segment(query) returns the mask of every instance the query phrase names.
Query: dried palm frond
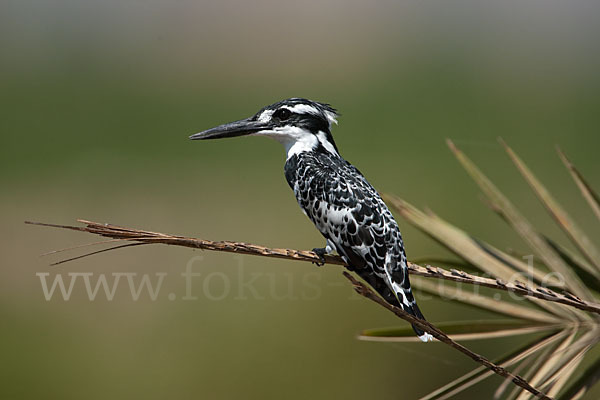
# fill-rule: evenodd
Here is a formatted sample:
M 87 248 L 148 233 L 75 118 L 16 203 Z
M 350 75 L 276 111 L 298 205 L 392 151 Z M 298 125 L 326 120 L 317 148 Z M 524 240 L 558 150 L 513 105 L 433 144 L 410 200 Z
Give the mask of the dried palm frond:
M 578 249 L 577 254 L 539 232 L 517 207 L 487 178 L 471 160 L 449 140 L 448 145 L 457 158 L 485 195 L 485 202 L 510 225 L 534 254 L 528 264 L 518 257 L 515 251 L 503 251 L 471 235 L 429 211 L 424 212 L 396 196 L 386 196 L 390 205 L 407 220 L 458 256 L 459 260 L 451 261 L 447 265 L 465 265 L 485 276 L 499 281 L 516 282 L 525 278 L 529 287 L 539 292 L 551 287 L 566 291 L 565 295 L 594 303 L 599 301 L 598 290 L 600 283 L 600 243 L 594 243 L 535 176 L 523 161 L 502 139 L 502 145 L 515 165 L 549 213 Z M 485 310 L 511 320 L 497 319 L 436 324 L 456 340 L 480 340 L 534 333 L 541 334 L 537 339 L 495 362 L 504 367 L 514 367 L 513 373 L 519 373 L 533 385 L 562 400 L 582 398 L 600 378 L 600 359 L 594 360 L 584 372 L 580 370 L 591 350 L 600 340 L 600 315 L 532 297 L 511 299 L 494 292 L 473 292 L 474 286 L 454 285 L 446 280 L 434 282 L 414 277 L 413 286 L 434 296 Z M 479 367 L 422 398 L 426 400 L 451 398 L 491 375 L 489 371 Z M 559 155 L 595 215 L 600 218 L 600 198 L 559 148 Z M 363 340 L 380 341 L 415 341 L 408 328 L 365 329 L 359 337 Z M 523 400 L 531 398 L 532 394 L 517 387 L 509 391 L 505 381 L 495 392 L 494 398 Z M 443 260 L 435 259 L 438 265 L 444 265 Z

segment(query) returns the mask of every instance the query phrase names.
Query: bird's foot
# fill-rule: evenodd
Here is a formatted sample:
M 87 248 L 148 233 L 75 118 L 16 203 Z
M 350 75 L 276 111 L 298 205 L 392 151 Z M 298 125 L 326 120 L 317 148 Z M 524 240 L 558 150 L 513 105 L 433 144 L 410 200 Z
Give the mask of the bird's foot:
M 318 256 L 320 260 L 319 262 L 315 261 L 311 262 L 314 264 L 319 267 L 323 266 L 324 265 L 326 261 L 325 256 L 327 253 L 327 249 L 325 248 L 313 248 L 312 251 Z

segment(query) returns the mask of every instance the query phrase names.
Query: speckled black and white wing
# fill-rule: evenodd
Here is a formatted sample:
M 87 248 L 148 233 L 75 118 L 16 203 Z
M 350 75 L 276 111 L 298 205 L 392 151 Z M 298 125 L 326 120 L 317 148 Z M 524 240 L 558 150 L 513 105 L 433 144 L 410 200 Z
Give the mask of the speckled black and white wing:
M 287 160 L 285 167 L 286 178 L 296 197 L 301 208 L 327 240 L 328 247 L 338 252 L 351 268 L 364 279 L 389 302 L 420 318 L 424 319 L 411 292 L 403 243 L 397 223 L 378 193 L 355 167 L 337 155 L 326 151 L 312 151 L 295 154 Z M 431 339 L 430 335 L 413 326 L 418 336 L 425 342 Z

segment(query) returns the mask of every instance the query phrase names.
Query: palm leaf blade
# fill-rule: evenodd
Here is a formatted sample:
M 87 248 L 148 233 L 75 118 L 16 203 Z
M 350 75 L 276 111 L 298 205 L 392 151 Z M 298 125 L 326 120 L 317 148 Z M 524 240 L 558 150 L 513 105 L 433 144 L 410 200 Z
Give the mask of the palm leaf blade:
M 438 323 L 437 326 L 455 340 L 479 340 L 549 331 L 557 331 L 561 329 L 562 325 L 551 324 L 529 323 L 518 320 L 477 320 L 473 321 L 456 321 L 444 323 Z M 377 328 L 365 330 L 359 335 L 359 340 L 372 341 L 401 342 L 418 342 L 419 340 L 415 335 L 411 327 L 383 328 Z
M 511 302 L 496 300 L 490 297 L 466 291 L 460 288 L 447 285 L 437 284 L 428 280 L 415 276 L 412 280 L 412 286 L 447 300 L 453 300 L 499 314 L 506 315 L 515 318 L 546 323 L 561 323 L 561 319 L 547 312 L 540 311 L 529 307 L 521 306 Z
M 572 383 L 570 385 L 564 392 L 564 393 L 558 396 L 557 400 L 574 400 L 579 399 L 593 387 L 600 379 L 600 357 L 594 363 L 587 368 L 579 378 Z
M 556 221 L 590 262 L 596 266 L 596 277 L 600 271 L 600 252 L 593 244 L 589 238 L 578 226 L 565 210 L 558 203 L 554 198 L 535 176 L 532 172 L 516 153 L 501 139 L 501 142 L 512 161 L 536 194 L 539 199 Z
M 420 400 L 441 400 L 450 398 L 474 385 L 479 382 L 493 375 L 493 373 L 481 367 L 475 369 L 421 398 Z M 529 357 L 538 353 L 547 347 L 552 345 L 558 340 L 565 336 L 564 331 L 551 334 L 531 342 L 511 353 L 497 360 L 496 363 L 505 367 L 509 367 Z
M 551 248 L 535 230 L 531 224 L 498 189 L 476 166 L 472 161 L 448 139 L 448 145 L 464 168 L 479 186 L 493 204 L 499 208 L 505 218 L 515 230 L 544 261 L 546 265 L 554 271 L 562 274 L 570 288 L 576 295 L 584 299 L 589 300 L 593 298 L 589 290 L 585 285 L 556 254 Z
M 581 174 L 566 156 L 561 149 L 557 147 L 558 154 L 565 165 L 571 174 L 577 185 L 596 216 L 600 219 L 600 198 L 591 187 L 585 180 Z

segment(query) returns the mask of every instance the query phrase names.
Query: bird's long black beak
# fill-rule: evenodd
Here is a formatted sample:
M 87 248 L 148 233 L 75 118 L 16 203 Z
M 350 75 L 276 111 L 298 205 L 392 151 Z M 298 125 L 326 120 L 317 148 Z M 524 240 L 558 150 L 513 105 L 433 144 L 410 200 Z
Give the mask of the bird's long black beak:
M 221 125 L 195 134 L 189 137 L 190 139 L 195 140 L 214 139 L 232 137 L 247 135 L 269 128 L 269 126 L 262 122 L 254 121 L 250 118 L 241 120 Z

